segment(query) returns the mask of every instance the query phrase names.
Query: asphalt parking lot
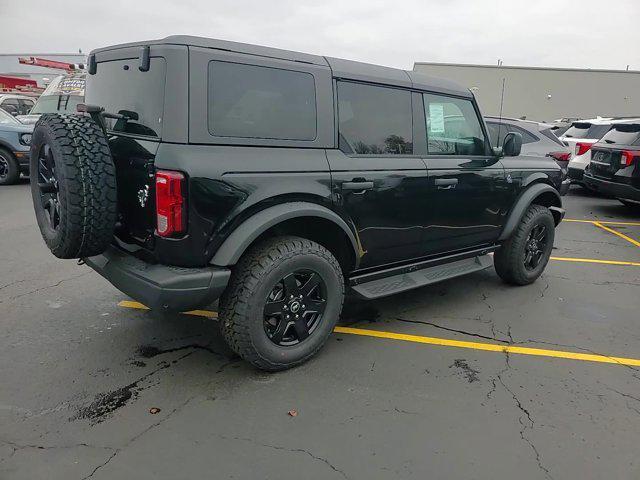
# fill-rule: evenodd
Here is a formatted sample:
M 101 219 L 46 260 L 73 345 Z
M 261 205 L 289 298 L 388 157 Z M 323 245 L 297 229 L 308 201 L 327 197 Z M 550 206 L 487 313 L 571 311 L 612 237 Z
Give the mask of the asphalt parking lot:
M 44 246 L 35 224 L 28 183 L 0 189 L 0 479 L 163 479 L 204 478 L 318 479 L 401 478 L 459 479 L 516 478 L 523 479 L 640 478 L 640 379 L 640 221 L 616 201 L 593 197 L 576 188 L 564 199 L 568 220 L 557 229 L 554 257 L 541 278 L 532 286 L 516 288 L 502 284 L 492 269 L 376 302 L 348 302 L 339 330 L 316 358 L 296 370 L 267 375 L 232 357 L 221 341 L 212 312 L 167 316 L 149 313 L 128 299 L 87 267 L 55 259 Z

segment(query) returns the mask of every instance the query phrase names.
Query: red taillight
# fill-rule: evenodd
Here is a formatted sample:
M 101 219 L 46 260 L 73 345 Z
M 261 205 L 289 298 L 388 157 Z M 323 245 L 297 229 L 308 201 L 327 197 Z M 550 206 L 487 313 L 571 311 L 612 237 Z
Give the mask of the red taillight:
M 575 151 L 575 155 L 577 156 L 582 155 L 591 149 L 591 148 L 593 144 L 591 143 L 580 142 L 576 143 Z
M 629 166 L 633 164 L 636 158 L 640 157 L 640 151 L 636 151 L 624 150 L 621 153 L 621 159 L 620 161 L 621 167 L 625 167 Z
M 182 173 L 173 171 L 156 171 L 156 202 L 157 232 L 159 236 L 166 237 L 186 232 L 186 219 L 183 182 L 185 177 Z
M 570 152 L 551 152 L 546 155 L 553 158 L 558 161 L 568 161 L 570 156 Z

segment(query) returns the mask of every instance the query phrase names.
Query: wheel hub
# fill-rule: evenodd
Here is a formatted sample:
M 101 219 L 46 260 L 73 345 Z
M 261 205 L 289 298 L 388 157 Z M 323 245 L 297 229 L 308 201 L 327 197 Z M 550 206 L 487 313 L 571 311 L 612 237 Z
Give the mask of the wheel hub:
M 300 312 L 302 308 L 302 305 L 297 299 L 292 301 L 289 304 L 289 309 L 292 313 L 296 314 Z
M 294 345 L 304 340 L 313 334 L 320 322 L 326 305 L 326 285 L 318 273 L 306 269 L 296 271 L 287 275 L 277 283 L 269 294 L 263 311 L 265 332 L 270 340 L 278 345 L 285 346 Z

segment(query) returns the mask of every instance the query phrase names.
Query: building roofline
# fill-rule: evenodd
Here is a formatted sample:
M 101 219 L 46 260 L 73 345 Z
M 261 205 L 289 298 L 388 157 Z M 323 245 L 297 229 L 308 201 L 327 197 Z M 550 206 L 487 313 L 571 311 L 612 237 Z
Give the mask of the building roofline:
M 604 69 L 575 68 L 563 67 L 551 67 L 529 66 L 492 65 L 484 64 L 445 63 L 438 62 L 414 62 L 414 71 L 416 66 L 421 65 L 443 66 L 458 67 L 484 68 L 503 69 L 526 70 L 560 71 L 581 72 L 610 73 L 629 73 L 640 74 L 640 70 L 626 70 Z

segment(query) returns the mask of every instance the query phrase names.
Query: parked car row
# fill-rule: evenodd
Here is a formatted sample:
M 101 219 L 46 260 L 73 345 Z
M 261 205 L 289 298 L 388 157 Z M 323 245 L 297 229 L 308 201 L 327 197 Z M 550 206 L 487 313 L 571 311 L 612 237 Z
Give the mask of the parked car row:
M 587 187 L 598 192 L 615 197 L 625 205 L 636 209 L 640 208 L 640 122 L 634 122 L 618 123 L 591 147 L 591 160 L 585 169 L 583 180 Z
M 569 155 L 567 174 L 571 183 L 580 185 L 590 190 L 618 198 L 625 206 L 640 207 L 640 168 L 637 167 L 640 156 L 640 117 L 596 117 L 598 118 L 574 121 L 559 139 L 568 149 Z M 552 131 L 557 132 L 552 126 Z
M 23 95 L 16 95 L 10 94 L 0 95 L 0 185 L 14 184 L 19 179 L 20 174 L 29 175 L 29 155 L 31 135 L 35 124 L 42 114 L 49 113 L 70 113 L 76 111 L 76 106 L 84 101 L 86 74 L 82 73 L 76 73 L 69 75 L 62 75 L 55 78 L 47 87 L 41 96 L 37 99 Z
M 0 108 L 0 185 L 5 185 L 15 183 L 18 179 L 21 173 L 29 174 L 29 155 L 31 136 L 34 126 L 32 125 L 24 125 L 11 115 Z

